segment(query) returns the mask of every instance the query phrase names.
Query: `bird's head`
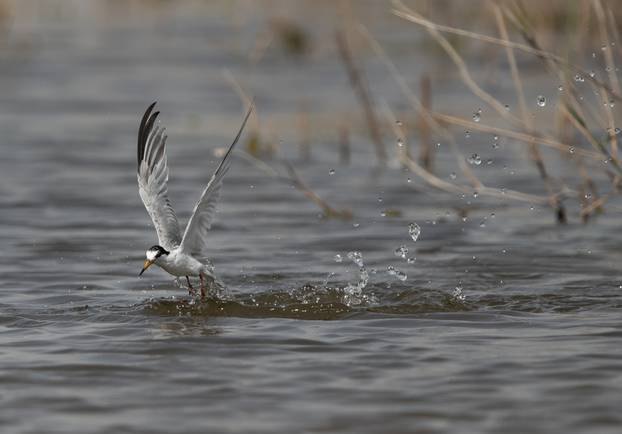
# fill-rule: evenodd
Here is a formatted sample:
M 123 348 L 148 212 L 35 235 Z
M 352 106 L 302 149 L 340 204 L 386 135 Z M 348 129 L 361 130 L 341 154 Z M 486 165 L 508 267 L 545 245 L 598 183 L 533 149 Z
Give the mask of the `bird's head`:
M 155 245 L 150 248 L 146 251 L 146 258 L 144 262 L 144 266 L 139 274 L 140 277 L 153 263 L 155 263 L 161 256 L 170 254 L 171 253 L 159 245 Z

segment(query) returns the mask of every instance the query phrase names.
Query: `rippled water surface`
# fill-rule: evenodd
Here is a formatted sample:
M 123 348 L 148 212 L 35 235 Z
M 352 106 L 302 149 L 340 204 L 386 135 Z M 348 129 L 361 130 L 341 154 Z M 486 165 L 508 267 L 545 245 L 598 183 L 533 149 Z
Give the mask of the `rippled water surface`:
M 227 7 L 133 10 L 126 16 L 112 5 L 109 18 L 87 19 L 92 12 L 65 3 L 58 14 L 35 23 L 17 21 L 0 48 L 0 424 L 5 433 L 334 432 L 619 432 L 622 425 L 621 208 L 616 200 L 593 224 L 581 225 L 571 204 L 569 225 L 556 226 L 551 211 L 538 205 L 445 195 L 432 190 L 395 165 L 379 171 L 364 128 L 352 131 L 352 164 L 339 165 L 335 122 L 311 124 L 312 158 L 304 163 L 297 151 L 300 101 L 321 118 L 324 110 L 359 113 L 336 53 L 319 50 L 308 60 L 288 60 L 270 50 L 255 68 L 247 65 L 261 17 L 237 16 Z M 237 157 L 226 180 L 220 208 L 211 236 L 213 263 L 227 291 L 202 303 L 190 299 L 185 288 L 156 267 L 138 279 L 145 250 L 157 240 L 138 195 L 135 174 L 135 136 L 139 118 L 146 105 L 157 98 L 169 135 L 170 195 L 183 223 L 217 162 L 213 150 L 229 144 L 244 110 L 222 69 L 227 68 L 256 94 L 260 122 L 272 122 L 272 135 L 282 154 L 265 162 L 285 174 L 280 158 L 286 155 L 309 186 L 336 208 L 352 210 L 352 220 L 328 219 L 298 190 Z M 542 194 L 542 186 L 526 158 L 508 159 L 523 148 L 492 150 L 487 137 L 479 149 L 475 137 L 471 146 L 495 162 L 473 168 L 490 182 Z M 384 73 L 371 68 L 369 74 L 378 96 L 397 98 Z M 441 154 L 437 164 L 443 177 L 453 171 L 454 156 Z M 415 76 L 424 69 L 418 57 L 400 65 Z M 335 16 L 320 10 L 318 20 L 330 29 Z M 412 221 L 422 228 L 416 243 L 408 233 Z M 575 169 L 561 162 L 554 170 L 562 177 Z M 347 256 L 360 251 L 364 270 Z M 402 246 L 409 250 L 403 259 L 394 252 Z

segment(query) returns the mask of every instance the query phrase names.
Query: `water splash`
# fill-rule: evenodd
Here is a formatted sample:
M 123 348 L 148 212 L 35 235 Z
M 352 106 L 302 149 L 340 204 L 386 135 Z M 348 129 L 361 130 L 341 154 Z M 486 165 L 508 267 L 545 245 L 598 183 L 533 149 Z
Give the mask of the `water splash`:
M 399 246 L 394 252 L 394 255 L 403 259 L 405 259 L 407 254 L 408 254 L 408 248 L 404 245 Z
M 467 160 L 467 161 L 469 164 L 478 166 L 481 165 L 482 161 L 480 156 L 477 154 L 472 154 Z
M 474 112 L 472 117 L 474 122 L 479 122 L 481 119 L 481 114 L 482 110 L 480 109 L 479 109 L 475 112 Z
M 357 265 L 360 267 L 364 266 L 361 252 L 357 251 L 351 251 L 347 253 L 347 257 Z
M 463 292 L 463 288 L 459 283 L 454 289 L 452 296 L 453 299 L 460 302 L 464 302 L 466 300 L 466 296 Z
M 363 290 L 369 282 L 369 273 L 365 267 L 363 262 L 363 258 L 361 252 L 356 251 L 352 251 L 347 254 L 347 257 L 359 267 L 359 278 L 357 283 L 350 283 L 343 289 L 343 303 L 349 306 L 359 305 L 364 302 L 371 300 L 371 297 L 364 295 Z
M 417 241 L 419 236 L 420 236 L 421 230 L 421 229 L 417 223 L 413 222 L 409 224 L 409 234 L 415 243 Z
M 387 269 L 387 273 L 392 276 L 395 276 L 398 280 L 403 281 L 407 280 L 407 274 L 404 272 L 398 269 L 393 266 L 388 266 Z

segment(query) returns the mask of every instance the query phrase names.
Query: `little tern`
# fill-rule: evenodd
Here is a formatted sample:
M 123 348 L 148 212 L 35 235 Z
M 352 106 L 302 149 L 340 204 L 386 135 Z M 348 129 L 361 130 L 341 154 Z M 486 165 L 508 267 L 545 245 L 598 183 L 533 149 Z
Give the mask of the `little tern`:
M 195 207 L 182 236 L 177 218 L 169 199 L 167 186 L 169 175 L 165 147 L 167 136 L 164 128 L 155 123 L 160 111 L 152 112 L 157 102 L 153 102 L 147 109 L 142 118 L 138 132 L 137 165 L 139 194 L 153 222 L 160 243 L 146 250 L 146 258 L 139 277 L 153 264 L 157 265 L 173 276 L 186 277 L 190 295 L 196 294 L 189 277 L 199 277 L 201 284 L 201 297 L 205 297 L 206 292 L 205 281 L 213 282 L 215 278 L 206 252 L 208 233 L 214 218 L 223 178 L 229 169 L 232 151 L 239 140 L 253 109 L 252 103 L 236 136 L 205 188 Z

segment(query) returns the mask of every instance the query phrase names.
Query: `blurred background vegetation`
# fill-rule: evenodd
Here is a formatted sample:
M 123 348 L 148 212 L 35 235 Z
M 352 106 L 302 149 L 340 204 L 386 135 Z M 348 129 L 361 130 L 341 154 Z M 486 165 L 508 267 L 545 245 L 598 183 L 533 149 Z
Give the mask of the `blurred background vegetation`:
M 350 211 L 329 205 L 295 171 L 301 163 L 317 159 L 336 165 L 360 164 L 405 171 L 416 188 L 456 197 L 471 196 L 549 206 L 556 221 L 564 224 L 570 215 L 585 222 L 615 203 L 622 172 L 618 158 L 619 107 L 622 97 L 618 77 L 620 7 L 614 1 L 586 0 L 536 2 L 526 1 L 441 1 L 423 0 L 406 2 L 346 1 L 284 1 L 46 0 L 1 0 L 0 5 L 0 54 L 4 70 L 38 60 L 44 64 L 41 87 L 23 89 L 20 80 L 5 80 L 3 112 L 8 122 L 19 103 L 34 107 L 47 99 L 49 86 L 62 93 L 63 103 L 75 106 L 100 101 L 126 108 L 110 114 L 110 122 L 121 122 L 129 130 L 134 119 L 125 117 L 130 106 L 156 98 L 177 103 L 183 127 L 197 134 L 213 131 L 214 124 L 229 127 L 236 122 L 229 114 L 239 99 L 256 98 L 258 110 L 244 148 L 247 158 L 270 174 L 290 181 L 330 217 L 350 218 Z M 99 89 L 82 76 L 97 73 L 104 83 L 121 74 L 133 76 L 111 92 Z M 206 97 L 214 107 L 224 107 L 221 115 L 213 108 L 209 127 L 196 112 Z M 69 80 L 63 68 L 84 68 Z M 485 165 L 493 165 L 499 170 L 483 172 Z M 497 157 L 485 158 L 493 148 Z M 106 62 L 106 75 L 98 68 Z M 512 178 L 518 171 L 526 177 Z

